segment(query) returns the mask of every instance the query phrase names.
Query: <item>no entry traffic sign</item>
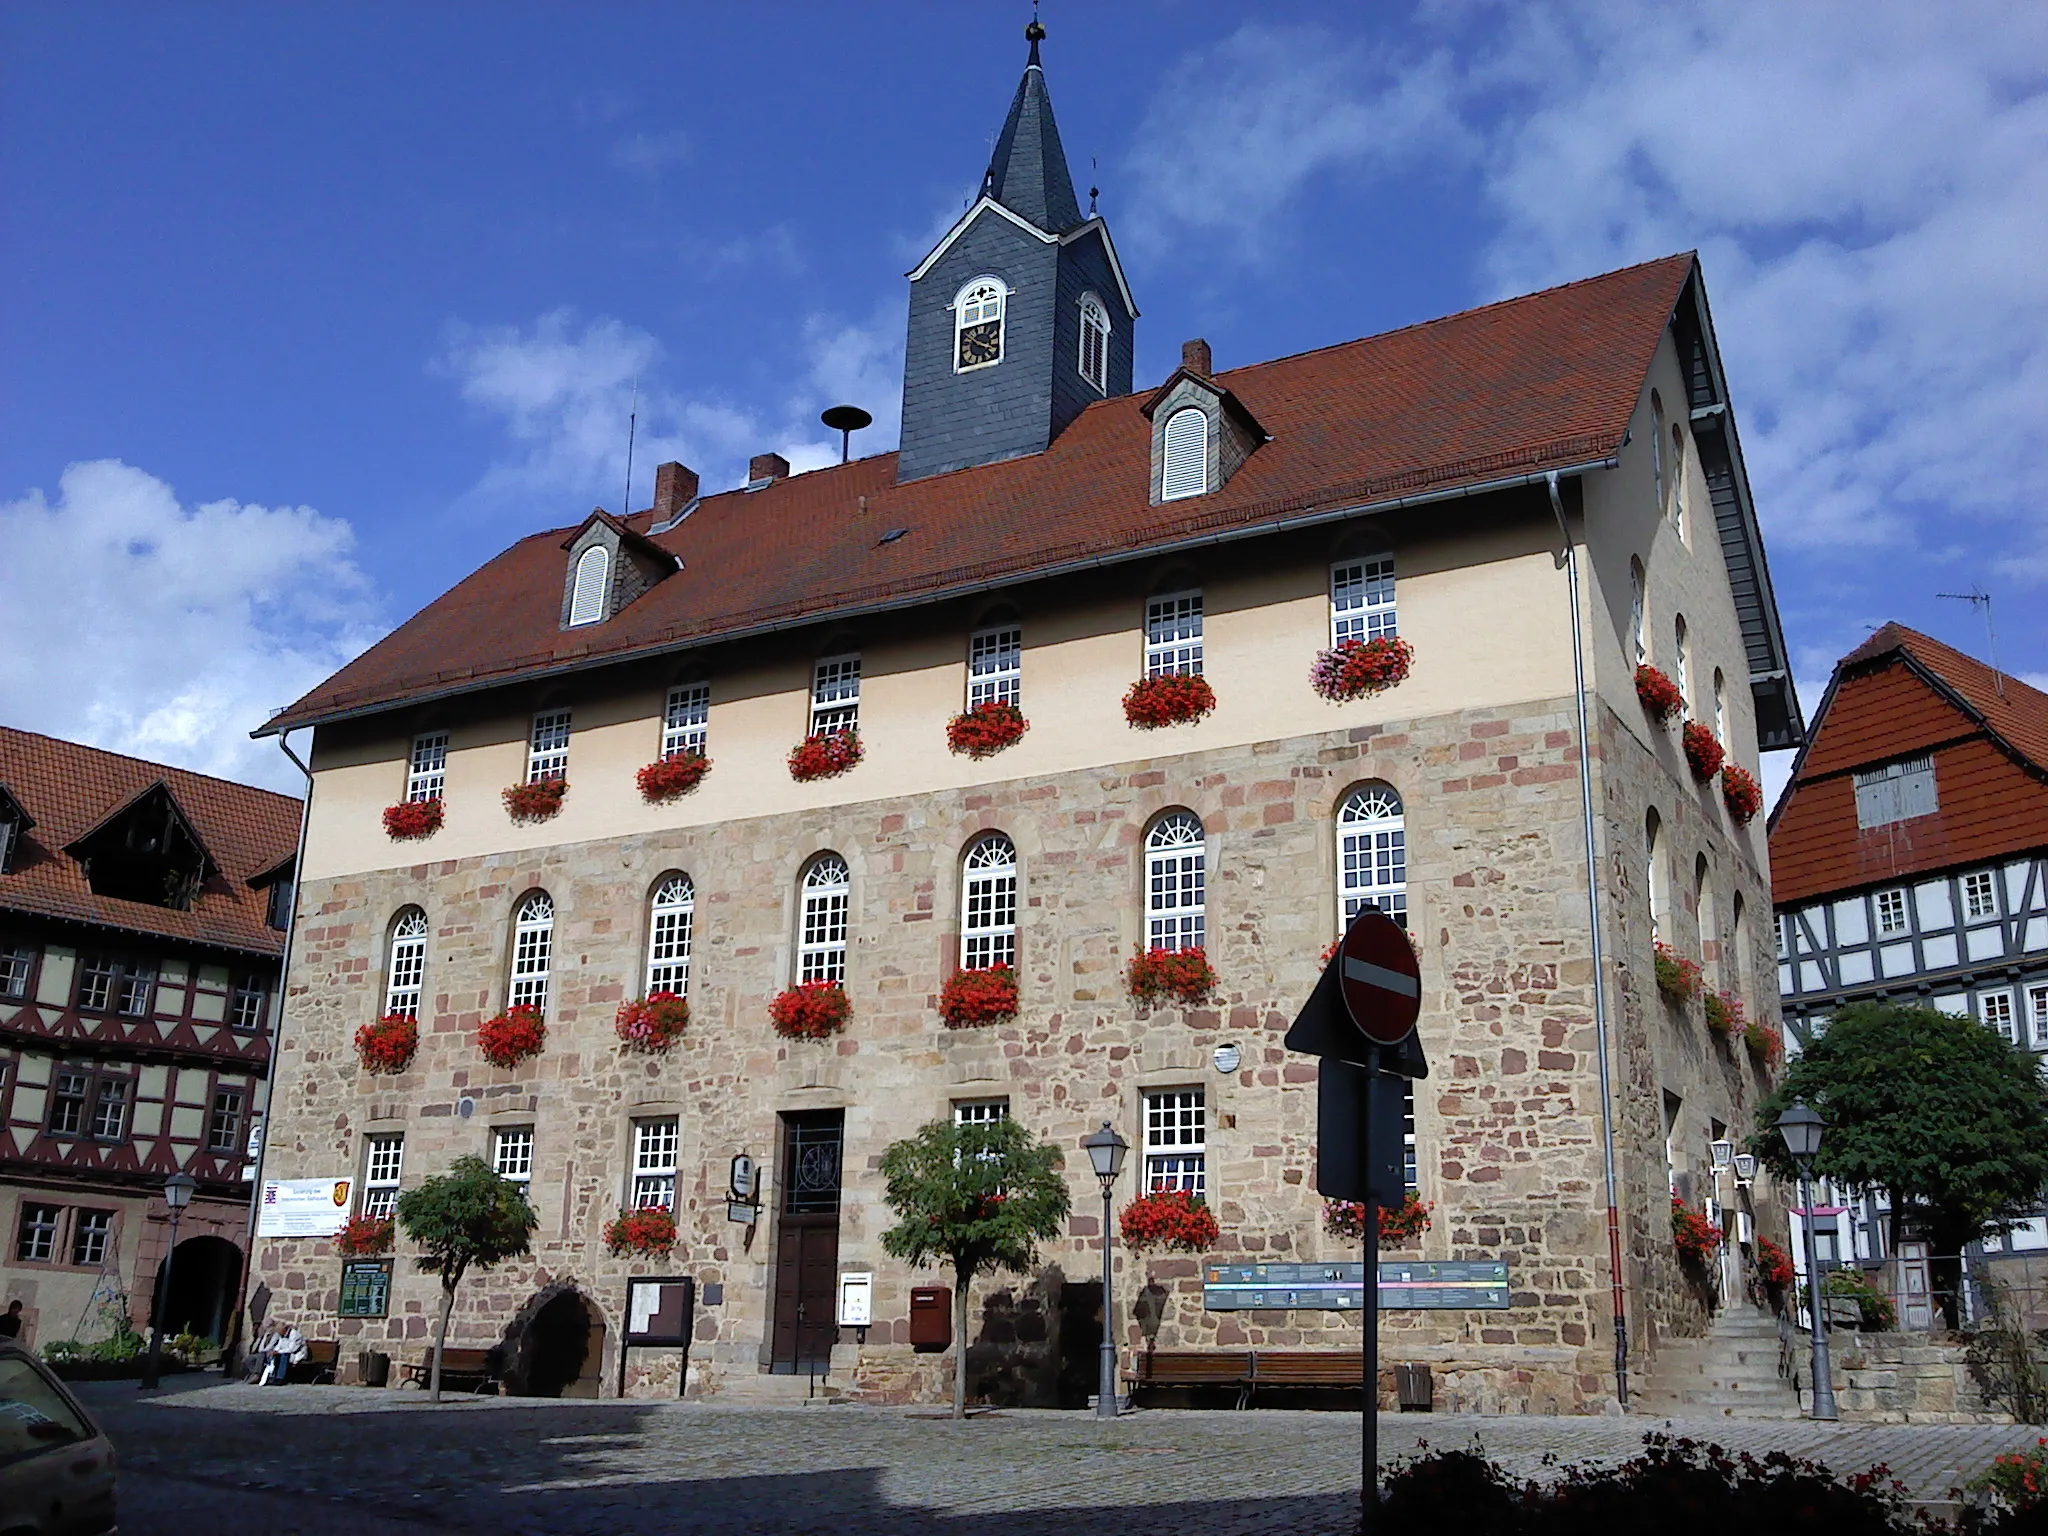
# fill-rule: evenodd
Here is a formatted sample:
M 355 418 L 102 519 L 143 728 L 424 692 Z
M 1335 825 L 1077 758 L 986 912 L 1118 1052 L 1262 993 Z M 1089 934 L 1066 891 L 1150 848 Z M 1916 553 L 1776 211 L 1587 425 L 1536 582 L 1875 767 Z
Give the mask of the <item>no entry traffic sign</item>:
M 1396 1045 L 1413 1033 L 1420 1009 L 1419 967 L 1405 930 L 1377 908 L 1363 908 L 1342 938 L 1338 958 L 1341 997 L 1352 1021 L 1369 1040 L 1380 1045 Z

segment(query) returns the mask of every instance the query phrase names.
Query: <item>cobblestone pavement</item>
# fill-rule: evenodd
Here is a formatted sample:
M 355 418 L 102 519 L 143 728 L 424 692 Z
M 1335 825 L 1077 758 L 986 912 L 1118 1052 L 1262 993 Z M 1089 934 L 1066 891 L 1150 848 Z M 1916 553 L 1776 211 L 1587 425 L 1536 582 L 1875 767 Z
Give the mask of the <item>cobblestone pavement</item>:
M 269 1536 L 412 1536 L 424 1527 L 506 1536 L 641 1533 L 887 1532 L 889 1536 L 959 1536 L 999 1515 L 1004 1536 L 1114 1530 L 1118 1536 L 1348 1533 L 1355 1518 L 1360 1446 L 1356 1417 L 1339 1412 L 1149 1410 L 1106 1424 L 1082 1414 L 1004 1411 L 958 1423 L 920 1411 L 857 1407 L 745 1408 L 676 1403 L 475 1399 L 431 1407 L 419 1393 L 193 1384 L 145 1399 L 129 1386 L 85 1389 L 122 1455 L 126 1536 L 191 1536 L 244 1524 Z M 1719 1420 L 1674 1422 L 1675 1431 L 1760 1453 L 1780 1449 L 1854 1472 L 1885 1461 L 1919 1498 L 1938 1500 L 2001 1450 L 2032 1444 L 2038 1430 L 2013 1426 L 1835 1426 Z M 1388 1416 L 1381 1421 L 1383 1458 L 1478 1443 L 1512 1471 L 1540 1476 L 1547 1460 L 1619 1459 L 1663 1420 Z

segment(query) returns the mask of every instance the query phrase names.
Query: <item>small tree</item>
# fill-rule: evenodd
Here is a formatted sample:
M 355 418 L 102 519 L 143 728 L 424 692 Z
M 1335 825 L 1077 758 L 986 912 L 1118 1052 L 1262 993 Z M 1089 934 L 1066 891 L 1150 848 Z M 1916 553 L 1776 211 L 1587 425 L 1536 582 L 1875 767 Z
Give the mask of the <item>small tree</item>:
M 1961 1251 L 1969 1241 L 2033 1210 L 2048 1179 L 2048 1093 L 2037 1074 L 2034 1055 L 1973 1020 L 1900 1004 L 1864 1003 L 1842 1008 L 1788 1070 L 1775 1091 L 1759 1105 L 1751 1149 L 1781 1178 L 1798 1174 L 1774 1123 L 1794 1098 L 1804 1097 L 1829 1123 L 1813 1172 L 1847 1186 L 1887 1190 L 1892 1206 L 1894 1252 L 1902 1220 L 1915 1217 L 1926 1226 L 1940 1279 L 1936 1287 L 1946 1326 L 1957 1328 Z
M 520 1185 L 498 1175 L 481 1157 L 469 1156 L 457 1159 L 448 1174 L 434 1177 L 400 1196 L 395 1210 L 399 1226 L 422 1250 L 416 1261 L 421 1271 L 440 1275 L 442 1295 L 434 1338 L 431 1384 L 432 1401 L 440 1402 L 445 1335 L 457 1288 L 468 1267 L 487 1269 L 500 1262 L 529 1254 L 529 1236 L 538 1221 Z
M 1025 1274 L 1037 1263 L 1036 1243 L 1057 1236 L 1071 1208 L 1058 1147 L 1040 1142 L 1011 1119 L 962 1126 L 940 1118 L 887 1149 L 881 1162 L 886 1200 L 899 1222 L 881 1238 L 884 1250 L 919 1269 L 949 1263 L 955 1277 L 955 1372 L 953 1417 L 965 1417 L 970 1286 L 978 1274 L 997 1270 Z

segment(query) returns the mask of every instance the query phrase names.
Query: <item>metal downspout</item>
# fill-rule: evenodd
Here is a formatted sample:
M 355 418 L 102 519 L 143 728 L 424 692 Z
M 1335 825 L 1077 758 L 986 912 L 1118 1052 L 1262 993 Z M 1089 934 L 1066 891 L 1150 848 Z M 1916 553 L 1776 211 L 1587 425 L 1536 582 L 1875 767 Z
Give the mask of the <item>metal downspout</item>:
M 1617 1399 L 1624 1411 L 1628 1403 L 1628 1342 L 1620 1233 L 1609 1051 L 1609 1028 L 1599 887 L 1599 854 L 1591 775 L 1587 685 L 1580 609 L 1581 599 L 1576 547 L 1562 504 L 1558 473 L 1545 476 L 1550 502 L 1564 540 L 1564 557 L 1569 585 L 1583 829 L 1588 873 L 1589 923 L 1599 1075 L 1607 1228 L 1610 1264 Z

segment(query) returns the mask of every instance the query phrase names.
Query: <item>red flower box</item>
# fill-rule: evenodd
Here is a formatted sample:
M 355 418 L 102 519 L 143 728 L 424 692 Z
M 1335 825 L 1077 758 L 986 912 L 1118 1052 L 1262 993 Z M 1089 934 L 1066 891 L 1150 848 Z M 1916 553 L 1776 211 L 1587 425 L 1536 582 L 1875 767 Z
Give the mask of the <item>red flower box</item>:
M 999 701 L 987 701 L 952 717 L 947 726 L 948 748 L 954 753 L 977 759 L 989 757 L 1015 743 L 1029 729 L 1029 722 L 1016 705 Z
M 1380 1206 L 1377 1211 L 1380 1243 L 1401 1246 L 1416 1241 L 1431 1227 L 1431 1205 L 1422 1201 L 1416 1191 L 1406 1191 L 1403 1203 L 1397 1207 Z M 1324 1204 L 1323 1224 L 1326 1232 L 1358 1241 L 1363 1240 L 1365 1205 L 1361 1202 L 1328 1199 Z
M 1658 988 L 1668 1001 L 1678 1004 L 1688 1003 L 1698 996 L 1702 985 L 1702 966 L 1659 940 L 1654 946 L 1654 967 Z
M 1208 1000 L 1218 985 L 1217 973 L 1207 960 L 1204 948 L 1198 946 L 1175 951 L 1158 948 L 1136 950 L 1129 965 L 1126 981 L 1130 995 L 1138 1001 L 1152 1003 L 1170 997 L 1190 1006 Z
M 1156 729 L 1200 720 L 1216 708 L 1216 695 L 1206 679 L 1198 675 L 1168 673 L 1140 679 L 1128 689 L 1122 702 L 1128 724 L 1139 729 Z
M 1684 709 L 1685 699 L 1674 681 L 1654 666 L 1643 664 L 1637 667 L 1634 676 L 1635 688 L 1643 708 L 1660 723 L 1667 723 Z
M 1722 798 L 1733 820 L 1739 825 L 1745 825 L 1759 813 L 1763 805 L 1762 789 L 1756 777 L 1737 764 L 1729 763 L 1721 770 Z
M 1774 1289 L 1780 1289 L 1791 1285 L 1797 1277 L 1793 1261 L 1785 1250 L 1768 1237 L 1759 1235 L 1757 1242 L 1756 1270 L 1759 1280 L 1765 1285 Z
M 1674 1244 L 1681 1259 L 1689 1264 L 1703 1265 L 1713 1257 L 1723 1238 L 1722 1232 L 1710 1222 L 1705 1213 L 1687 1206 L 1675 1193 L 1671 1198 L 1671 1222 Z
M 383 825 L 388 837 L 394 840 L 422 839 L 431 836 L 443 826 L 444 806 L 441 797 L 426 800 L 403 802 L 386 808 L 383 813 Z
M 956 1029 L 998 1024 L 1014 1018 L 1019 1008 L 1019 991 L 1014 968 L 1006 964 L 990 967 L 955 971 L 944 984 L 938 1009 L 949 1027 Z
M 695 789 L 711 768 L 711 760 L 701 753 L 687 751 L 649 763 L 636 771 L 636 784 L 644 800 L 651 804 L 671 801 Z
M 850 1003 L 840 982 L 812 981 L 787 988 L 772 1000 L 770 1008 L 772 1022 L 777 1033 L 787 1038 L 822 1039 L 842 1031 L 850 1016 Z
M 1743 1032 L 1745 1041 L 1752 1055 L 1765 1066 L 1774 1066 L 1783 1060 L 1785 1050 L 1782 1032 L 1777 1026 L 1763 1020 L 1753 1020 L 1748 1023 Z
M 677 1226 L 672 1212 L 667 1207 L 624 1210 L 603 1228 L 602 1240 L 613 1257 L 668 1255 L 678 1240 Z
M 1703 1005 L 1707 1026 L 1717 1035 L 1732 1036 L 1746 1030 L 1745 1008 L 1739 997 L 1727 991 L 1707 991 L 1703 997 Z
M 689 1021 L 690 1011 L 686 998 L 668 991 L 658 991 L 641 1000 L 624 1002 L 617 1011 L 615 1026 L 618 1039 L 629 1048 L 650 1051 L 663 1051 L 684 1033 Z
M 800 782 L 835 777 L 848 771 L 860 762 L 864 754 L 858 731 L 846 731 L 811 735 L 790 751 L 787 761 L 791 778 Z
M 1135 1252 L 1159 1249 L 1201 1254 L 1213 1250 L 1221 1236 L 1216 1217 L 1199 1196 L 1183 1190 L 1158 1190 L 1131 1201 L 1118 1215 L 1121 1240 Z
M 372 1257 L 388 1253 L 393 1249 L 395 1238 L 395 1223 L 392 1217 L 377 1217 L 364 1215 L 352 1218 L 335 1238 L 336 1253 L 344 1257 Z
M 517 822 L 532 822 L 549 819 L 559 812 L 568 786 L 566 779 L 547 779 L 512 786 L 502 790 L 502 798 L 509 815 Z
M 478 1027 L 479 1052 L 493 1065 L 510 1068 L 539 1053 L 545 1045 L 546 1028 L 539 1009 L 531 1005 L 519 1005 L 487 1020 Z
M 355 1045 L 362 1067 L 372 1074 L 394 1074 L 404 1071 L 413 1060 L 419 1043 L 419 1031 L 416 1019 L 402 1014 L 387 1014 L 374 1023 L 364 1025 L 356 1032 Z
M 1687 721 L 1683 728 L 1681 743 L 1694 779 L 1702 784 L 1711 781 L 1720 770 L 1726 755 L 1722 744 L 1709 728 L 1696 721 Z
M 1363 641 L 1349 639 L 1318 653 L 1309 677 L 1316 692 L 1332 702 L 1344 702 L 1372 696 L 1405 681 L 1412 667 L 1413 647 L 1407 640 L 1392 636 Z

